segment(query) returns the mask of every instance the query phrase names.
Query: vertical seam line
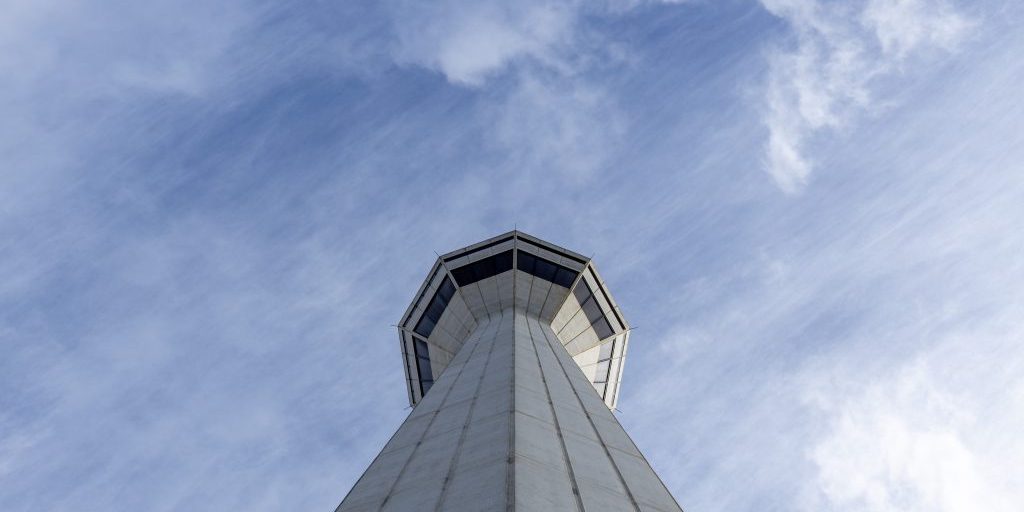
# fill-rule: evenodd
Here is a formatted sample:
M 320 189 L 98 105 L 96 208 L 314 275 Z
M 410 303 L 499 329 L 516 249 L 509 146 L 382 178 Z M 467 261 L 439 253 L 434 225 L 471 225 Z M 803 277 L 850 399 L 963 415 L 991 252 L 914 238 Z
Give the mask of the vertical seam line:
M 406 472 L 410 463 L 418 451 L 431 427 L 442 409 L 447 405 L 447 401 L 452 391 L 456 386 L 461 378 L 466 365 L 463 364 L 450 387 L 445 391 L 445 395 L 438 407 L 433 413 L 428 423 L 409 456 L 403 464 L 402 468 L 392 484 L 380 506 L 382 510 L 393 494 L 398 484 Z M 480 346 L 480 336 L 474 341 L 474 345 L 467 360 L 468 361 Z
M 516 270 L 518 266 L 518 233 L 513 233 L 513 258 L 512 303 L 511 307 L 512 335 L 510 339 L 512 354 L 512 367 L 510 393 L 509 428 L 509 434 L 507 462 L 506 497 L 506 512 L 514 512 L 515 508 L 515 439 L 516 435 L 515 426 L 516 371 L 516 344 L 515 328 L 517 280 Z
M 567 370 L 563 361 L 554 351 L 555 350 L 546 332 L 542 329 L 542 333 L 549 347 L 569 381 L 570 387 L 593 430 L 607 457 L 627 494 L 628 497 L 635 510 L 639 512 L 640 508 L 636 499 L 625 480 L 616 462 L 611 456 L 608 447 L 600 433 L 597 429 L 593 419 L 582 400 L 577 389 L 573 386 Z
M 554 423 L 555 428 L 561 449 L 563 458 L 571 484 L 571 489 L 577 504 L 577 510 L 581 511 L 585 511 L 579 487 L 577 483 L 568 452 L 552 399 L 551 398 L 550 389 L 547 382 L 543 367 L 540 362 L 540 356 L 532 330 L 529 317 L 526 317 L 528 331 L 534 351 L 545 392 Z
M 469 426 L 471 424 L 476 403 L 478 399 L 484 378 L 487 374 L 487 370 L 491 362 L 496 339 L 500 330 L 497 330 L 492 337 L 486 360 L 480 376 L 477 382 L 476 389 L 472 398 L 467 416 L 459 436 L 459 439 L 456 450 L 451 460 L 449 469 L 444 480 L 439 498 L 435 508 L 436 511 L 441 511 L 449 488 L 449 485 L 454 475 L 456 466 L 458 464 Z

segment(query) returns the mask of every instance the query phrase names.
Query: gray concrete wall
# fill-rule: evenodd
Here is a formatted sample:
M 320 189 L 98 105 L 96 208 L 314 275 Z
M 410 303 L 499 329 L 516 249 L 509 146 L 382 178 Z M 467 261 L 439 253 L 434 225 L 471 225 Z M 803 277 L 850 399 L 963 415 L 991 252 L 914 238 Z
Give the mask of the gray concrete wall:
M 450 510 L 455 511 L 681 511 L 678 505 L 544 320 L 508 308 L 481 321 L 449 365 L 338 507 L 337 512 Z

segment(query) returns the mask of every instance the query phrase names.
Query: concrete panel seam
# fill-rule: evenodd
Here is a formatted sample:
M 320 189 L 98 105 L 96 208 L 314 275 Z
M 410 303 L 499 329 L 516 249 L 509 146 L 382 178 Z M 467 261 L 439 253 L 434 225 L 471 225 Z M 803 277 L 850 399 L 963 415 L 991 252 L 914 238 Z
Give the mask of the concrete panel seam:
M 517 281 L 515 273 L 518 266 L 518 236 L 516 230 L 513 230 L 513 253 L 512 276 L 512 302 L 511 313 L 513 334 L 511 340 L 511 346 L 513 366 L 511 376 L 509 423 L 509 434 L 507 458 L 506 499 L 506 512 L 514 512 L 515 508 L 515 439 L 516 435 L 515 428 L 515 404 L 516 374 L 515 367 L 516 353 L 515 326 Z
M 579 403 L 604 451 L 627 495 L 636 512 L 641 510 L 637 501 L 624 478 L 620 469 L 612 457 L 604 440 L 594 424 L 588 409 L 574 386 L 570 386 Z M 554 345 L 542 328 L 541 330 L 550 350 L 561 368 L 566 373 L 566 377 L 569 378 L 568 370 L 563 360 L 556 354 Z M 581 371 L 577 366 L 576 371 Z M 563 346 L 561 349 L 565 350 Z
M 566 467 L 570 482 L 572 491 L 579 511 L 584 512 L 585 510 L 579 488 L 561 429 L 555 408 L 552 401 L 550 391 L 544 371 L 543 367 L 540 362 L 540 357 L 537 345 L 537 341 L 534 337 L 529 318 L 527 318 L 527 329 L 531 342 L 540 372 L 541 380 L 544 387 L 547 400 L 551 412 L 563 459 Z
M 410 455 L 403 464 L 403 466 L 381 504 L 382 509 L 394 493 L 398 485 L 416 454 L 432 424 L 437 419 L 437 414 L 434 414 L 425 429 Z M 448 397 L 456 386 L 462 375 L 465 364 L 459 368 L 459 372 L 454 378 L 453 384 L 445 391 L 445 397 L 438 406 L 439 411 L 446 405 Z M 474 344 L 470 353 L 470 358 L 480 346 L 479 337 Z M 464 346 L 463 349 L 469 348 Z
M 448 472 L 443 483 L 441 493 L 436 504 L 435 511 L 440 512 L 443 508 L 448 489 L 458 463 L 467 432 L 472 421 L 474 411 L 484 377 L 487 375 L 487 370 L 490 364 L 500 329 L 500 327 L 492 337 L 485 364 L 476 385 L 476 390 L 474 393 L 460 436 L 457 447 L 449 466 Z M 504 320 L 504 314 L 499 321 L 499 326 Z

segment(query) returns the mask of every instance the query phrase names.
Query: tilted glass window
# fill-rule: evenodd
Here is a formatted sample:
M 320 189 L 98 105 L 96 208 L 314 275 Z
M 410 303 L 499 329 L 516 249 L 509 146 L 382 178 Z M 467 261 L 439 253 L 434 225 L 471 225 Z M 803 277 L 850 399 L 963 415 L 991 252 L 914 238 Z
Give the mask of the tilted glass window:
M 593 327 L 599 339 L 604 339 L 610 336 L 614 333 L 607 319 L 603 316 L 602 316 L 592 324 Z
M 454 285 L 449 278 L 446 277 L 442 282 L 437 292 L 439 297 L 441 297 L 445 304 L 449 302 L 454 295 L 456 289 Z
M 588 322 L 592 324 L 602 318 L 603 318 L 603 314 L 596 300 L 591 295 L 588 300 L 581 305 L 584 312 L 588 320 Z
M 583 305 L 586 301 L 592 297 L 589 287 L 584 279 L 580 281 L 580 282 L 573 291 L 573 293 L 577 300 L 579 304 Z
M 588 285 L 585 280 L 581 280 L 573 291 L 574 295 L 580 304 L 585 315 L 592 326 L 599 339 L 604 339 L 612 335 L 614 332 L 611 326 L 593 295 Z
M 575 279 L 578 273 L 570 269 L 524 251 L 519 251 L 518 255 L 517 268 L 522 271 L 555 284 L 568 288 Z
M 508 250 L 503 252 L 463 266 L 454 269 L 450 272 L 460 287 L 465 286 L 502 273 L 512 269 L 512 250 Z
M 420 339 L 414 337 L 414 350 L 416 358 L 418 376 L 421 388 L 421 396 L 426 394 L 434 382 L 430 365 L 429 350 L 427 343 Z
M 429 302 L 424 313 L 413 330 L 418 334 L 428 339 L 455 292 L 455 287 L 451 282 L 450 278 L 446 276 Z
M 555 275 L 553 282 L 558 285 L 567 288 L 571 286 L 578 273 L 565 267 L 559 266 Z

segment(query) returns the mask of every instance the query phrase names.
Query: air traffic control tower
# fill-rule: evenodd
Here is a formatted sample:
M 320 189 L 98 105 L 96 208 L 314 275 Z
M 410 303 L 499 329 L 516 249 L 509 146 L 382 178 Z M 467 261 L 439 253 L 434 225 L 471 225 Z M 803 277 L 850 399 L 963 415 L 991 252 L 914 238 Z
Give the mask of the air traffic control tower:
M 337 512 L 392 511 L 587 511 L 682 511 L 677 503 L 610 411 L 615 408 L 631 330 L 590 259 L 515 230 L 439 257 L 398 325 L 411 413 L 337 508 Z

